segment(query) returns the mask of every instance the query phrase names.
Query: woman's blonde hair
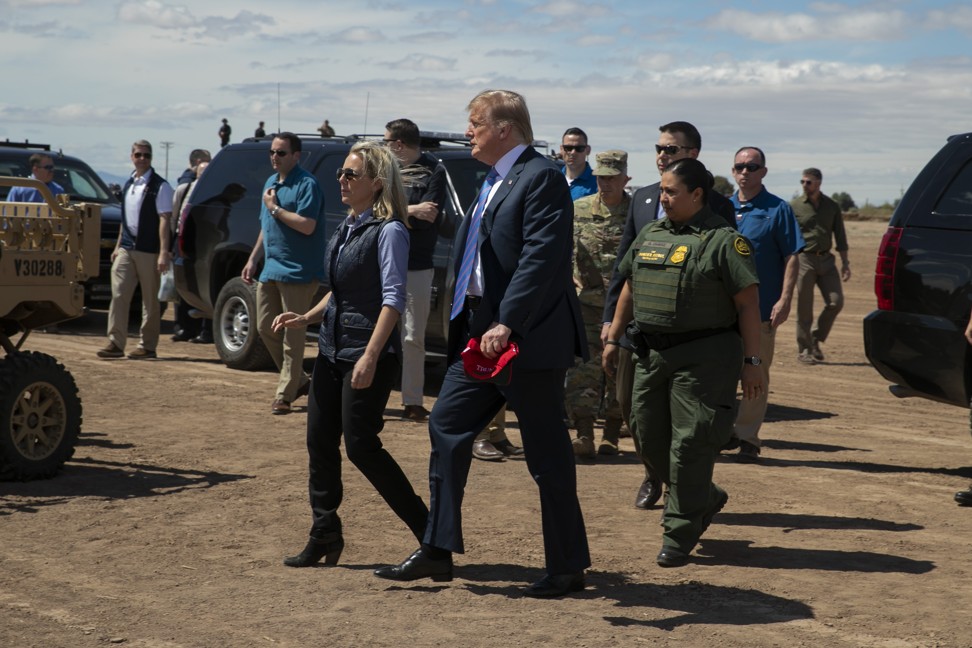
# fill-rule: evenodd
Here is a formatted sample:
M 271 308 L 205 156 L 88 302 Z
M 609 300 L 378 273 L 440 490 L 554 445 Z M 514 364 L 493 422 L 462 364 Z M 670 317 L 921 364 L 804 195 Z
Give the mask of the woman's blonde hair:
M 401 177 L 397 160 L 388 147 L 381 143 L 365 141 L 355 144 L 349 152 L 362 158 L 364 174 L 380 181 L 380 186 L 376 191 L 373 201 L 373 216 L 379 220 L 396 219 L 407 223 L 407 212 L 408 204 Z

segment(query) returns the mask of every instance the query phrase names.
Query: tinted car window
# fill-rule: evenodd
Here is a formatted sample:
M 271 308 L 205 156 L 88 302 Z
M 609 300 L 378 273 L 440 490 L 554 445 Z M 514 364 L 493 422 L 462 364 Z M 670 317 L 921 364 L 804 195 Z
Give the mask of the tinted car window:
M 222 152 L 218 155 L 232 155 L 235 159 L 233 164 L 210 164 L 204 172 L 206 181 L 198 183 L 192 199 L 193 204 L 204 203 L 221 197 L 235 203 L 234 210 L 241 214 L 253 214 L 254 219 L 258 217 L 261 208 L 260 193 L 267 179 L 273 171 L 266 149 L 252 149 L 238 148 Z M 201 194 L 200 190 L 208 191 L 209 195 Z M 213 191 L 221 192 L 214 195 Z
M 56 164 L 54 181 L 61 185 L 70 196 L 72 200 L 103 203 L 116 202 L 102 181 L 94 175 L 90 169 L 79 165 L 73 161 L 62 159 L 55 159 Z
M 949 185 L 933 209 L 936 213 L 944 215 L 972 215 L 972 160 L 962 168 Z
M 443 163 L 449 172 L 462 205 L 467 206 L 476 201 L 481 186 L 489 170 L 488 166 L 472 158 L 464 159 L 442 159 Z

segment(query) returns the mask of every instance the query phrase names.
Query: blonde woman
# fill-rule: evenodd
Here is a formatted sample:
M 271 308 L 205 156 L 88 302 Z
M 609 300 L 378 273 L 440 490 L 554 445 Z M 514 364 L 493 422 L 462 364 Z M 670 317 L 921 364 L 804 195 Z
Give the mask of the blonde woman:
M 404 307 L 409 235 L 402 218 L 407 214 L 407 203 L 396 160 L 386 146 L 366 141 L 354 146 L 337 174 L 342 201 L 349 207 L 348 217 L 332 236 L 325 251 L 332 290 L 303 316 L 289 311 L 274 318 L 274 330 L 320 322 L 319 354 L 314 367 L 308 406 L 307 441 L 309 456 L 309 495 L 313 519 L 309 541 L 301 553 L 283 560 L 290 567 L 308 567 L 323 559 L 326 565 L 336 565 L 344 546 L 341 521 L 337 513 L 343 495 L 340 446 L 342 435 L 349 460 L 360 470 L 417 538 L 422 539 L 429 511 L 393 457 L 383 448 L 378 435 L 383 426 L 383 412 L 400 369 L 401 337 L 396 327 Z

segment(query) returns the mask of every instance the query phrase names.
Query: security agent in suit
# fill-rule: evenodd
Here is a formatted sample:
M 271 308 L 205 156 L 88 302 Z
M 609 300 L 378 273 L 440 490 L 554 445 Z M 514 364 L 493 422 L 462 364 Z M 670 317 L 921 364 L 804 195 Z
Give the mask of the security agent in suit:
M 648 224 L 666 217 L 660 202 L 660 182 L 637 190 L 632 198 L 624 231 L 620 240 L 614 272 L 608 287 L 602 321 L 601 340 L 603 347 L 625 280 L 618 271 L 619 264 L 639 232 Z M 670 164 L 680 159 L 687 158 L 697 159 L 701 149 L 701 137 L 699 131 L 690 122 L 676 121 L 659 126 L 660 133 L 656 147 L 656 165 L 660 174 Z M 621 407 L 623 419 L 630 425 L 631 399 L 634 369 L 630 351 L 622 348 L 618 360 L 616 383 L 617 387 L 617 399 Z M 635 499 L 635 507 L 647 510 L 656 503 L 662 494 L 662 484 L 642 454 L 640 448 L 636 448 L 645 465 L 646 475 Z M 708 205 L 714 213 L 724 218 L 731 227 L 735 228 L 735 212 L 731 202 L 725 197 L 713 191 L 708 191 Z
M 459 286 L 449 338 L 449 366 L 438 399 L 430 416 L 430 514 L 422 546 L 401 564 L 377 569 L 376 576 L 404 582 L 429 577 L 440 582 L 452 579 L 452 552 L 464 553 L 461 529 L 461 503 L 470 465 L 473 440 L 506 401 L 515 409 L 520 424 L 527 465 L 539 489 L 547 575 L 524 591 L 534 597 L 560 596 L 584 588 L 584 569 L 590 566 L 588 542 L 576 490 L 576 472 L 569 435 L 563 420 L 564 379 L 576 356 L 586 356 L 587 346 L 571 269 L 573 208 L 567 184 L 557 168 L 529 145 L 533 138 L 526 101 L 515 92 L 487 90 L 478 95 L 469 103 L 469 135 L 474 158 L 492 166 L 499 177 L 490 190 L 486 184 L 479 200 L 486 202 L 477 237 L 478 253 L 466 290 Z M 459 353 L 471 337 L 481 337 L 481 352 L 494 359 L 511 341 L 520 345 L 509 386 L 479 381 L 466 376 Z M 464 258 L 469 220 L 475 220 L 475 205 L 459 231 L 457 260 Z

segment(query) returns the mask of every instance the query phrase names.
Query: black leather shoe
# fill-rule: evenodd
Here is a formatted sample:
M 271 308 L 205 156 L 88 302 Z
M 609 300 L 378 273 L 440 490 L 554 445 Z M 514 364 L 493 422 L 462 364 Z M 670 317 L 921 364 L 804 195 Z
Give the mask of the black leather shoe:
M 502 461 L 505 456 L 503 452 L 498 449 L 488 440 L 475 441 L 472 452 L 473 457 L 486 461 Z
M 310 387 L 311 386 L 310 379 L 301 386 L 298 389 L 295 393 L 295 400 L 302 397 L 309 395 Z
M 972 506 L 972 486 L 968 490 L 955 493 L 954 498 L 957 503 L 961 506 Z
M 524 454 L 523 448 L 514 445 L 507 439 L 493 443 L 492 445 L 506 456 L 520 456 Z
M 702 519 L 702 525 L 700 535 L 704 534 L 710 525 L 715 515 L 723 509 L 728 500 L 728 494 L 722 491 L 721 494 L 713 506 L 713 507 L 708 510 Z
M 425 578 L 430 578 L 434 581 L 439 582 L 451 581 L 453 577 L 453 564 L 451 554 L 446 558 L 437 560 L 427 557 L 421 547 L 399 565 L 382 567 L 374 571 L 374 575 L 381 578 L 399 581 L 410 581 Z
M 559 597 L 572 592 L 582 591 L 585 587 L 585 579 L 583 571 L 575 573 L 555 575 L 547 574 L 540 580 L 527 587 L 524 591 L 524 595 L 535 598 L 550 598 Z
M 214 340 L 213 335 L 211 330 L 207 328 L 203 328 L 199 334 L 190 340 L 193 344 L 213 344 Z
M 689 561 L 689 555 L 674 547 L 663 547 L 656 559 L 658 565 L 667 568 L 680 567 L 686 565 Z
M 641 509 L 649 509 L 657 503 L 662 494 L 662 486 L 661 481 L 652 475 L 647 475 L 644 480 L 638 491 L 635 502 L 635 507 Z
M 336 565 L 343 550 L 344 546 L 343 534 L 339 531 L 324 534 L 320 538 L 310 537 L 309 541 L 300 554 L 285 558 L 283 562 L 285 566 L 296 567 L 309 567 L 319 562 L 321 558 L 325 558 L 325 565 L 331 566 Z
M 754 444 L 745 441 L 741 441 L 739 451 L 735 458 L 738 463 L 756 463 L 759 461 L 760 453 L 760 448 Z

